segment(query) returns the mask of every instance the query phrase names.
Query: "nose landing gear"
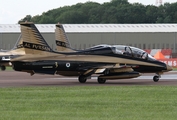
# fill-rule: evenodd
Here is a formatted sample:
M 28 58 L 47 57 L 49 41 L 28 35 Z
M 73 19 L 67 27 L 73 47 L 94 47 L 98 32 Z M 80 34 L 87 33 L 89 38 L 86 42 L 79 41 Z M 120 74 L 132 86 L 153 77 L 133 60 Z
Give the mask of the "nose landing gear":
M 154 83 L 155 82 L 158 82 L 161 77 L 161 76 L 158 72 L 153 78 Z
M 154 83 L 155 82 L 158 82 L 159 80 L 159 76 L 155 75 L 153 78 Z

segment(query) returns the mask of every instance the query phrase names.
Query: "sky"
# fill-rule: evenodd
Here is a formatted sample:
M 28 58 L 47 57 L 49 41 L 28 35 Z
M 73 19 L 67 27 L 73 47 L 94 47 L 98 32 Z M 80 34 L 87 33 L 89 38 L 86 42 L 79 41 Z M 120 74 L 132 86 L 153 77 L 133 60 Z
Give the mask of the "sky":
M 84 3 L 89 1 L 96 2 L 97 2 L 101 4 L 105 2 L 109 2 L 112 0 L 25 0 L 0 0 L 0 24 L 17 24 L 19 20 L 23 18 L 27 15 L 35 16 L 36 15 L 40 15 L 44 12 L 46 12 L 53 9 L 65 6 L 69 6 L 74 5 L 78 3 Z M 141 3 L 145 5 L 155 5 L 156 1 L 157 0 L 127 0 L 131 3 L 137 2 Z M 163 0 L 163 2 L 168 2 L 170 3 L 177 2 L 177 0 Z

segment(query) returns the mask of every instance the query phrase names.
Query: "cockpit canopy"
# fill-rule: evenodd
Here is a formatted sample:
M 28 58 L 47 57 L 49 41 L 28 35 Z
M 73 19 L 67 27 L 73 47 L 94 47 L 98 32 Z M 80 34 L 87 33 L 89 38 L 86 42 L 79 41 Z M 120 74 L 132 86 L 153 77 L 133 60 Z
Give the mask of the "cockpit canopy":
M 157 60 L 145 51 L 141 49 L 135 47 L 120 45 L 114 45 L 113 44 L 112 49 L 115 54 L 121 54 L 127 56 L 133 57 L 136 58 L 145 59 L 153 61 L 155 60 Z

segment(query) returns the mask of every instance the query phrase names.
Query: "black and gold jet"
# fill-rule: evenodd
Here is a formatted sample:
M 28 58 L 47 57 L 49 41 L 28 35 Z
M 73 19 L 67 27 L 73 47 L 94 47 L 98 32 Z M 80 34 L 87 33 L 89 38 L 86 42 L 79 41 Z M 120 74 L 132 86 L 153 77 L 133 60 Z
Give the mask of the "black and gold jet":
M 6 66 L 11 66 L 11 62 L 10 61 L 11 57 L 24 55 L 25 53 L 25 51 L 23 49 L 23 41 L 21 35 L 20 35 L 16 43 L 12 49 L 10 50 L 1 50 L 0 53 L 0 68 L 2 71 L 6 70 Z
M 87 79 L 91 77 L 94 74 L 98 74 L 98 83 L 104 83 L 108 80 L 121 79 L 132 78 L 139 77 L 143 73 L 157 73 L 152 79 L 156 82 L 159 80 L 160 76 L 163 72 L 167 72 L 172 70 L 172 68 L 164 63 L 159 61 L 155 59 L 150 55 L 146 52 L 138 48 L 128 46 L 118 45 L 99 45 L 83 50 L 76 51 L 72 49 L 66 36 L 63 28 L 61 24 L 56 24 L 56 40 L 60 42 L 56 43 L 61 47 L 58 49 L 60 52 L 53 51 L 50 47 L 46 42 L 33 23 L 21 23 L 21 32 L 23 40 L 23 44 L 26 55 L 21 56 L 15 58 L 11 60 L 14 70 L 28 72 L 32 75 L 36 73 L 49 74 L 57 74 L 67 76 L 78 76 L 79 83 L 85 83 Z

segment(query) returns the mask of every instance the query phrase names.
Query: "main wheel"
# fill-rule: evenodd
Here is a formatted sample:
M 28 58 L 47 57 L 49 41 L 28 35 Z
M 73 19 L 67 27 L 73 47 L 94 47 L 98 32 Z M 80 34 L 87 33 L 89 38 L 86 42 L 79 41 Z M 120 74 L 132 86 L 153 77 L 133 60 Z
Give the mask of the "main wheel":
M 97 83 L 104 84 L 106 81 L 106 79 L 100 78 L 98 77 L 97 81 L 99 82 Z
M 158 82 L 159 80 L 159 76 L 154 76 L 153 78 L 154 82 Z
M 87 79 L 87 77 L 83 75 L 80 75 L 78 79 L 80 83 L 85 83 Z
M 3 66 L 0 66 L 1 70 L 4 71 L 6 70 L 6 68 L 3 64 Z

